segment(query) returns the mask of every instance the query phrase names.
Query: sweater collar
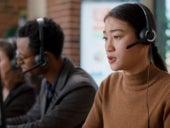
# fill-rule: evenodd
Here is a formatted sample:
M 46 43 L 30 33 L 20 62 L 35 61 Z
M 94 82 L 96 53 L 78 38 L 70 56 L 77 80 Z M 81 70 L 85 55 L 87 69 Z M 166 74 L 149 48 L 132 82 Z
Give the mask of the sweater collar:
M 146 89 L 146 88 L 149 83 L 149 86 L 151 86 L 153 81 L 153 79 L 157 73 L 159 69 L 153 64 L 152 64 L 146 68 L 142 71 L 136 74 L 132 75 L 125 75 L 124 71 L 123 74 L 123 85 L 125 88 L 133 90 L 137 90 Z

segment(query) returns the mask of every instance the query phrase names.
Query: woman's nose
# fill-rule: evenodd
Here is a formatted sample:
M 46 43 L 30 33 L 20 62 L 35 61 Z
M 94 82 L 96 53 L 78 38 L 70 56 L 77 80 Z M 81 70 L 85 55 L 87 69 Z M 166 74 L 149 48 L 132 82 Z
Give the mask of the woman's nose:
M 114 44 L 112 40 L 113 39 L 109 39 L 106 41 L 105 48 L 106 46 L 106 51 L 110 52 L 111 51 L 115 50 Z

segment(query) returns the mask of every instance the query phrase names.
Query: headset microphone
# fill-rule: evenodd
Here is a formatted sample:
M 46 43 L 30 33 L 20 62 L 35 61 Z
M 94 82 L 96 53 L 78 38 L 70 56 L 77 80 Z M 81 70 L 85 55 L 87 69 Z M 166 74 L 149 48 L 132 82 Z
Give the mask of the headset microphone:
M 147 41 L 143 39 L 141 39 L 137 40 L 137 41 L 126 46 L 126 49 L 128 49 L 138 44 L 145 44 L 143 43 Z
M 38 64 L 37 64 L 28 69 L 24 71 L 23 70 L 23 74 L 27 74 L 26 73 L 31 71 L 41 66 L 41 63 L 40 63 Z

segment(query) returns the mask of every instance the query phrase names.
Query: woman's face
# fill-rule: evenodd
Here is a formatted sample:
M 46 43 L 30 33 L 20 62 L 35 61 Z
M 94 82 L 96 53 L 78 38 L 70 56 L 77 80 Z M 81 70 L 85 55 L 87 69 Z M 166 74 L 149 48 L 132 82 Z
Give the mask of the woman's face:
M 136 45 L 128 49 L 126 47 L 131 44 L 137 41 L 138 40 L 134 29 L 126 22 L 112 17 L 108 17 L 105 21 L 104 31 L 103 31 L 105 42 L 105 48 L 107 56 L 108 61 L 112 70 L 116 71 L 119 70 L 124 70 L 128 72 L 135 73 L 139 67 L 146 66 L 146 62 L 148 62 L 148 46 L 141 44 Z
M 0 49 L 0 74 L 3 81 L 5 79 L 5 75 L 11 68 L 11 64 L 9 59 L 6 54 L 5 54 L 3 50 Z

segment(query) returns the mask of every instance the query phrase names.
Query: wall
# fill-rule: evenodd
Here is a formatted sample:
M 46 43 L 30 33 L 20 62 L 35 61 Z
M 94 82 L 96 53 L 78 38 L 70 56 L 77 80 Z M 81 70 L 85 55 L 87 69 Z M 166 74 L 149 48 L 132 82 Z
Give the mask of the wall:
M 147 6 L 152 12 L 153 14 L 154 2 L 153 0 L 141 0 L 141 2 Z
M 79 52 L 80 46 L 80 2 L 81 4 L 80 0 L 48 0 L 47 5 L 47 16 L 54 19 L 57 23 L 59 23 L 64 30 L 65 36 L 64 54 L 70 57 L 73 61 L 74 62 L 79 65 L 80 63 L 80 50 Z
M 47 7 L 46 6 L 46 2 L 49 0 L 27 0 L 27 11 L 29 12 L 28 15 L 28 19 L 32 19 L 40 17 L 45 17 L 46 15 Z
M 7 1 L 0 1 L 0 38 L 3 38 L 4 34 L 8 31 L 8 29 L 15 26 L 16 28 L 18 24 L 18 19 L 19 19 L 21 12 L 22 11 L 24 10 L 25 12 L 26 6 L 26 1 L 24 0 L 7 0 L 9 1 L 5 0 Z

